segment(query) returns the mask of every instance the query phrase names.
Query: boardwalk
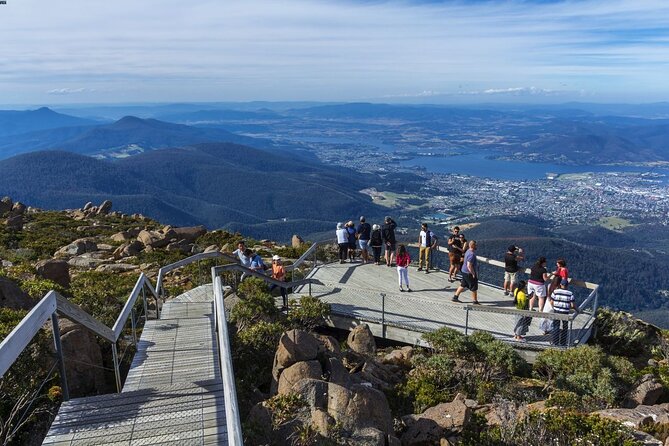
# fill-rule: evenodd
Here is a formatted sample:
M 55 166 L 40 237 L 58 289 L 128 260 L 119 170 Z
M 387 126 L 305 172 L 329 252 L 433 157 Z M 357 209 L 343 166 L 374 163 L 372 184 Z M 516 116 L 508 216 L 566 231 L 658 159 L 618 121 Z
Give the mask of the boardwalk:
M 485 310 L 513 309 L 513 299 L 504 295 L 499 288 L 481 283 L 479 291 L 481 306 L 471 311 L 464 311 L 471 302 L 471 293 L 467 291 L 460 296 L 461 304 L 450 301 L 459 282 L 448 283 L 446 272 L 435 271 L 425 274 L 411 267 L 409 273 L 412 292 L 399 292 L 396 268 L 358 263 L 350 264 L 328 263 L 317 267 L 309 276 L 320 281 L 324 285 L 312 285 L 312 295 L 332 304 L 333 325 L 344 328 L 348 325 L 346 320 L 373 322 L 377 326 L 372 328 L 376 335 L 382 335 L 379 324 L 384 321 L 386 338 L 407 342 L 421 344 L 420 334 L 446 326 L 464 332 L 466 325 L 469 333 L 478 330 L 488 331 L 498 338 L 515 344 L 519 347 L 540 349 L 550 346 L 550 337 L 545 335 L 538 327 L 538 312 L 529 330 L 526 343 L 518 343 L 513 340 L 514 315 L 489 312 Z M 579 339 L 583 333 L 585 340 L 591 324 L 586 324 L 587 317 L 576 318 L 573 324 L 572 339 Z M 380 296 L 385 293 L 385 299 Z
M 169 445 L 224 445 L 228 442 L 225 419 L 225 407 L 214 330 L 212 296 L 211 285 L 204 285 L 164 304 L 161 319 L 147 321 L 123 389 L 122 393 L 76 399 L 63 403 L 43 444 L 52 446 L 97 445 L 131 446 L 152 444 Z

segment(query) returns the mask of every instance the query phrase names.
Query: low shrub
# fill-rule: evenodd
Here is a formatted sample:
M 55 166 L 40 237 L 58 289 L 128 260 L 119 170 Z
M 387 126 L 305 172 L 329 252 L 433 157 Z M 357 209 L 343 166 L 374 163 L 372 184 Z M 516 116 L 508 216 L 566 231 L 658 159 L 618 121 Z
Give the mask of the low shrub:
M 330 304 L 321 301 L 317 298 L 312 296 L 302 296 L 299 301 L 291 299 L 289 303 L 289 311 L 287 317 L 287 322 L 290 327 L 297 328 L 309 331 L 320 325 L 331 312 L 331 308 Z

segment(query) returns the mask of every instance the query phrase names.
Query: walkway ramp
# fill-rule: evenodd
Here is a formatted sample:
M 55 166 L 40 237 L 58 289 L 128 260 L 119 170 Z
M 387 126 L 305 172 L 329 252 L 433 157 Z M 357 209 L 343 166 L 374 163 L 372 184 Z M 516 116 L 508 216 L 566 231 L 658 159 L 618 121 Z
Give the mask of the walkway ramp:
M 63 403 L 43 444 L 51 446 L 107 445 L 122 446 L 149 445 L 228 445 L 225 415 L 225 403 L 215 337 L 212 285 L 208 284 L 187 292 L 164 304 L 161 319 L 146 322 L 137 350 L 121 393 L 74 399 Z
M 515 311 L 512 296 L 505 296 L 500 288 L 489 284 L 480 283 L 478 297 L 482 305 L 473 306 L 470 292 L 466 291 L 461 294 L 459 303 L 450 301 L 460 281 L 450 284 L 447 273 L 436 270 L 426 274 L 411 266 L 408 271 L 412 292 L 400 292 L 396 268 L 391 268 L 381 265 L 354 263 L 341 264 L 337 262 L 320 265 L 313 270 L 310 277 L 318 280 L 324 285 L 312 285 L 312 294 L 332 306 L 331 326 L 347 329 L 359 322 L 367 322 L 376 336 L 412 344 L 425 345 L 421 338 L 422 334 L 446 326 L 468 334 L 478 330 L 486 331 L 498 338 L 520 348 L 540 350 L 551 347 L 551 336 L 546 334 L 538 327 L 542 313 L 532 312 L 534 317 L 524 342 L 514 341 Z M 586 342 L 589 336 L 592 324 L 591 314 L 585 311 L 572 321 L 571 335 L 571 346 Z M 306 289 L 297 290 L 304 294 Z

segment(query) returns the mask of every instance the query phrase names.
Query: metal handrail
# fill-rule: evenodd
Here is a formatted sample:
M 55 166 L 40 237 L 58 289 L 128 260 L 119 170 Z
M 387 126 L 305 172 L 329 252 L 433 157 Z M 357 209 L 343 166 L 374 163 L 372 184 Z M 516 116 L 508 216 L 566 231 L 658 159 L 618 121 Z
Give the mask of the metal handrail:
M 240 416 L 238 406 L 236 389 L 230 344 L 225 307 L 224 302 L 221 277 L 214 273 L 214 268 L 212 268 L 212 280 L 214 291 L 214 310 L 217 329 L 216 335 L 219 352 L 219 359 L 225 404 L 226 421 L 228 440 L 229 445 L 243 445 L 243 439 Z
M 211 252 L 200 253 L 172 263 L 162 267 L 159 269 L 157 281 L 155 289 L 156 293 L 162 296 L 164 293 L 164 288 L 163 283 L 165 275 L 170 272 L 188 265 L 195 262 L 202 260 L 221 257 L 225 258 L 233 262 L 238 262 L 239 260 L 234 257 L 218 251 L 209 251 Z

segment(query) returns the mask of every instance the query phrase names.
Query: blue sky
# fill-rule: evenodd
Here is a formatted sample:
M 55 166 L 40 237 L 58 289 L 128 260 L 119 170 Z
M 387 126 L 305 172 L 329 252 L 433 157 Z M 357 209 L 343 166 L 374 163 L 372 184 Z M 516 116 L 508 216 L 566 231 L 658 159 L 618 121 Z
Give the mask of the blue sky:
M 669 0 L 491 1 L 365 1 L 248 0 L 236 1 L 198 0 L 117 0 L 105 2 L 86 0 L 9 0 L 0 7 L 0 104 L 54 104 L 65 103 L 286 100 L 421 102 L 563 102 L 575 100 L 593 102 L 649 102 L 669 100 Z

